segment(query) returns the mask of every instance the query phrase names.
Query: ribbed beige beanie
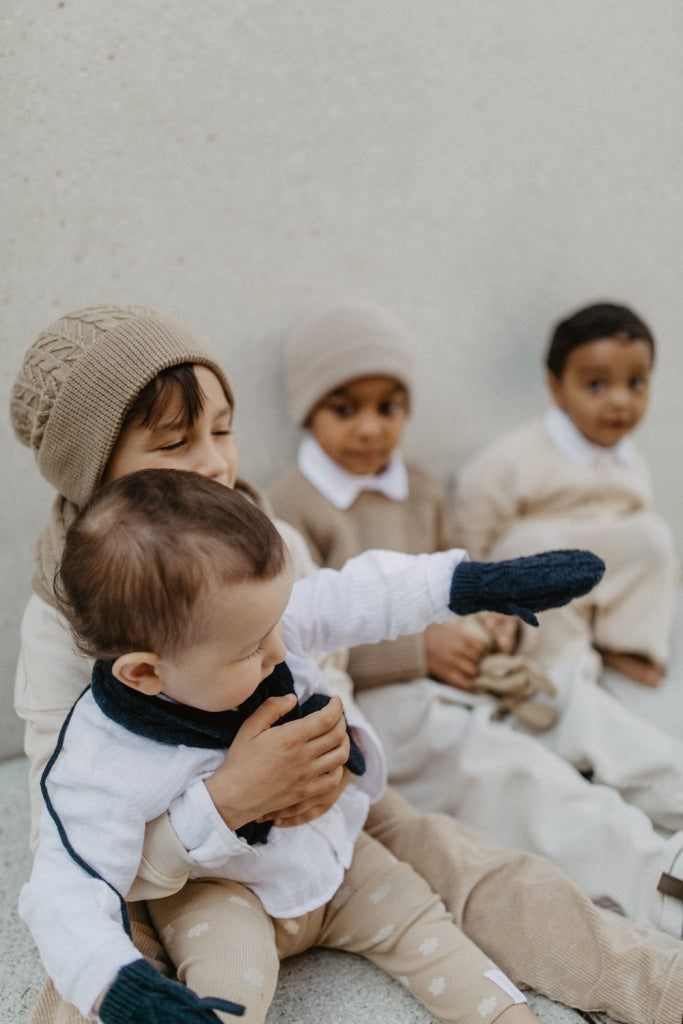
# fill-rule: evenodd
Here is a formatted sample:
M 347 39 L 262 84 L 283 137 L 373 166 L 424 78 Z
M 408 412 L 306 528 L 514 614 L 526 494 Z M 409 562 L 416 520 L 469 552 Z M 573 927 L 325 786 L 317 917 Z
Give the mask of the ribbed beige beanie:
M 187 361 L 208 366 L 220 380 L 230 402 L 234 404 L 229 383 L 209 346 L 185 326 L 144 307 L 96 306 L 65 315 L 40 334 L 26 354 L 11 394 L 10 413 L 16 437 L 33 450 L 42 475 L 58 489 L 59 493 L 80 508 L 96 490 L 117 439 L 127 411 L 142 388 L 162 370 Z
M 390 314 L 371 305 L 344 304 L 310 317 L 297 327 L 288 338 L 285 356 L 285 384 L 289 412 L 296 425 L 303 426 L 313 410 L 327 394 L 349 381 L 366 376 L 389 376 L 397 379 L 411 392 L 413 385 L 414 364 L 410 338 L 404 326 Z

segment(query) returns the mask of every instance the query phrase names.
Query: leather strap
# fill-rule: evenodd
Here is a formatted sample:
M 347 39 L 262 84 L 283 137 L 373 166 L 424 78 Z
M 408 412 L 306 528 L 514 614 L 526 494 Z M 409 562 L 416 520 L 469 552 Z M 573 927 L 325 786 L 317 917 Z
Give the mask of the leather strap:
M 657 886 L 657 891 L 681 900 L 683 900 L 683 880 L 679 879 L 674 876 L 667 873 L 662 873 Z

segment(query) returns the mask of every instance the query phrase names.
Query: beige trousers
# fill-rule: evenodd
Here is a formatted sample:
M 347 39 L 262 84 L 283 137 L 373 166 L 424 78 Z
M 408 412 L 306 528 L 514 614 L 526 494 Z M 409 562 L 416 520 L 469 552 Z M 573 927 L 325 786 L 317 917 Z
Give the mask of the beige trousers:
M 519 986 L 528 986 L 549 998 L 584 1011 L 602 1011 L 627 1024 L 680 1024 L 683 1013 L 683 943 L 666 935 L 635 926 L 623 918 L 595 906 L 546 859 L 493 846 L 468 827 L 444 814 L 421 815 L 391 790 L 372 809 L 365 829 L 400 859 L 412 864 L 443 900 L 459 929 Z M 30 1024 L 85 1024 L 77 1011 L 60 1000 L 49 981 L 42 990 Z M 197 899 L 197 916 L 202 918 L 200 904 L 206 897 L 213 906 L 222 887 L 190 882 L 176 897 L 166 897 L 168 925 L 174 927 L 173 902 L 182 907 Z M 132 905 L 135 940 L 144 955 L 157 963 L 165 957 L 138 905 Z M 234 930 L 225 927 L 226 957 L 247 963 L 253 951 L 241 948 Z M 272 927 L 262 915 L 264 933 L 256 936 L 259 945 Z M 253 907 L 253 897 L 244 888 L 238 896 Z M 237 895 L 227 887 L 222 890 L 226 904 Z M 277 974 L 277 958 L 273 954 L 270 970 Z M 195 956 L 202 957 L 201 940 L 196 944 Z M 221 994 L 212 983 L 213 995 Z
M 206 892 L 199 907 L 196 900 L 161 899 L 150 904 L 151 916 L 177 968 L 179 978 L 198 993 L 209 994 L 220 977 L 219 993 L 246 1005 L 244 1024 L 263 1024 L 276 986 L 279 961 L 316 946 L 345 950 L 367 958 L 404 984 L 443 1024 L 485 1024 L 494 1020 L 506 1007 L 525 1000 L 492 962 L 458 929 L 439 898 L 410 866 L 396 859 L 376 840 L 361 832 L 355 846 L 353 861 L 332 901 L 314 911 L 292 919 L 269 918 L 254 895 L 244 898 L 244 890 L 229 882 L 204 881 Z M 230 934 L 240 937 L 238 956 L 220 940 L 225 934 L 226 912 L 230 921 Z M 201 936 L 202 953 L 197 955 L 197 938 Z

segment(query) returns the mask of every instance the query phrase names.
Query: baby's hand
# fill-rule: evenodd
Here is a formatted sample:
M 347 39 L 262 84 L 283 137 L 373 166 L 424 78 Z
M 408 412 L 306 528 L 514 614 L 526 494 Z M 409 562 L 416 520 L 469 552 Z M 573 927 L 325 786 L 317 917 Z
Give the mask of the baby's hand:
M 122 968 L 96 1008 L 99 1018 L 105 1024 L 148 1024 L 153 1020 L 162 1020 L 167 1024 L 218 1024 L 219 1019 L 213 1011 L 217 1010 L 241 1017 L 245 1009 L 243 1005 L 217 998 L 201 998 L 184 985 L 165 977 L 145 959 L 139 959 L 131 962 Z
M 559 550 L 498 562 L 460 562 L 452 575 L 449 608 L 456 613 L 464 615 L 483 610 L 495 611 L 510 615 L 517 615 L 529 624 L 537 626 L 538 622 L 535 612 L 568 604 L 572 599 L 590 591 L 601 579 L 605 570 L 605 563 L 591 552 L 578 550 Z

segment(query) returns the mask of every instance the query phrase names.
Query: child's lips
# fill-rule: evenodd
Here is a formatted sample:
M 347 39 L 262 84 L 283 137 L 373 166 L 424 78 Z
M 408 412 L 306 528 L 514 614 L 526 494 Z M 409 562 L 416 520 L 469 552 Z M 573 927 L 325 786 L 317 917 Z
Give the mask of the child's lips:
M 623 420 L 617 421 L 609 421 L 604 423 L 604 428 L 613 432 L 624 431 L 628 430 L 630 425 L 627 421 Z
M 386 453 L 382 450 L 362 450 L 348 453 L 350 458 L 358 461 L 372 463 L 386 459 Z

